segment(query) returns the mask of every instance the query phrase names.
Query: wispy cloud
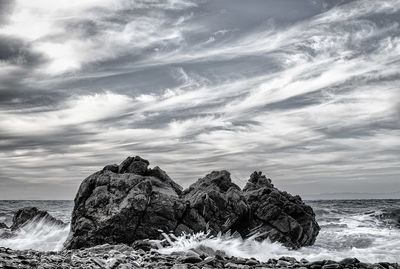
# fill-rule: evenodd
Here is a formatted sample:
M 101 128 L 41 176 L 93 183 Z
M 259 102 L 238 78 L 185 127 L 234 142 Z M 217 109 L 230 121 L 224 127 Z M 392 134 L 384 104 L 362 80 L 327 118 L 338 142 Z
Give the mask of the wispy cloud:
M 119 162 L 128 155 L 139 154 L 163 168 L 184 186 L 213 169 L 229 169 L 237 184 L 243 184 L 252 170 L 265 170 L 282 188 L 298 193 L 310 193 L 340 191 L 392 191 L 399 175 L 400 93 L 400 56 L 399 1 L 352 1 L 318 9 L 309 1 L 302 2 L 307 12 L 300 17 L 282 19 L 282 14 L 245 18 L 231 2 L 223 9 L 215 9 L 212 1 L 197 2 L 179 1 L 61 1 L 57 2 L 41 0 L 37 2 L 17 0 L 9 17 L 0 27 L 0 80 L 0 178 L 4 180 L 0 187 L 6 192 L 27 184 L 40 199 L 40 189 L 64 187 L 63 197 L 71 198 L 78 184 L 84 177 L 109 163 Z M 354 185 L 355 178 L 364 184 Z
M 71 125 L 78 126 L 81 124 L 98 121 L 119 116 L 127 112 L 131 105 L 131 99 L 127 96 L 115 94 L 109 92 L 102 94 L 96 94 L 88 96 L 77 96 L 65 101 L 64 107 L 56 110 L 37 112 L 18 110 L 11 112 L 3 112 L 0 118 L 0 130 L 5 134 L 15 134 L 28 136 L 42 134 L 52 134 L 62 132 L 62 127 Z

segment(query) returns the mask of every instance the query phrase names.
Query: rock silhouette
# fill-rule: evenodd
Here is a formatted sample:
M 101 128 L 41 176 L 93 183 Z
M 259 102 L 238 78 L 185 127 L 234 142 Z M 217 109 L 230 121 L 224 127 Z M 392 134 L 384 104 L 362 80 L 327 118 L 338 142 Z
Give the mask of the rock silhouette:
M 150 170 L 148 161 L 137 156 L 128 158 L 119 165 L 108 165 L 101 170 L 87 177 L 82 183 L 74 200 L 75 204 L 72 215 L 71 230 L 65 245 L 69 249 L 89 247 L 106 243 L 111 244 L 125 243 L 130 244 L 138 240 L 151 239 L 160 239 L 162 232 L 180 234 L 184 232 L 188 233 L 207 231 L 213 234 L 237 231 L 243 238 L 260 232 L 259 239 L 268 238 L 273 241 L 278 241 L 292 248 L 313 244 L 319 230 L 313 210 L 302 202 L 300 196 L 293 196 L 274 188 L 269 179 L 257 172 L 253 173 L 243 191 L 231 181 L 229 171 L 214 171 L 200 179 L 185 190 L 176 183 L 159 166 Z

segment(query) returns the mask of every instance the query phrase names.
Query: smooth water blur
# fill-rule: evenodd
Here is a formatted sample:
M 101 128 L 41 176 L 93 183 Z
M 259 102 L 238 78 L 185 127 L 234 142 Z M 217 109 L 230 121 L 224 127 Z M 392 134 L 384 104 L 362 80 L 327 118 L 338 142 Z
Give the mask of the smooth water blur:
M 288 249 L 277 243 L 272 243 L 268 241 L 258 242 L 252 238 L 246 239 L 227 235 L 211 238 L 202 233 L 177 237 L 169 237 L 169 246 L 159 249 L 163 253 L 170 253 L 174 251 L 183 251 L 203 245 L 218 250 L 223 250 L 229 255 L 241 257 L 253 257 L 262 261 L 283 256 L 291 256 L 298 259 L 305 258 L 311 261 L 325 259 L 338 260 L 348 257 L 356 257 L 364 262 L 376 262 L 381 261 L 400 262 L 400 200 L 335 200 L 333 201 L 307 201 L 306 203 L 312 206 L 316 214 L 321 230 L 314 246 L 302 248 L 294 251 Z M 37 221 L 24 226 L 18 233 L 16 237 L 5 239 L 0 239 L 0 246 L 16 249 L 60 250 L 69 232 L 69 227 L 61 228 L 42 221 Z M 0 201 L 0 221 L 10 225 L 13 215 L 16 210 L 25 206 L 35 206 L 66 222 L 69 222 L 73 206 L 73 201 Z

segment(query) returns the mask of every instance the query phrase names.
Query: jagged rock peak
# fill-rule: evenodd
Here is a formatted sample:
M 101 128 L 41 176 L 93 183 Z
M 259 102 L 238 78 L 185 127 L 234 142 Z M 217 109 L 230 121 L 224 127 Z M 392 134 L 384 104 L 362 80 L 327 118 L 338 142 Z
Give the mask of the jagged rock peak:
M 275 188 L 274 187 L 274 186 L 271 181 L 272 180 L 268 178 L 264 175 L 263 175 L 261 171 L 254 171 L 250 176 L 250 178 L 244 188 L 243 191 L 248 191 L 260 188 L 261 187 Z
M 226 192 L 232 187 L 237 189 L 240 190 L 240 188 L 235 184 L 231 181 L 230 173 L 229 172 L 225 170 L 220 170 L 222 171 L 213 171 L 205 176 L 205 177 L 198 179 L 198 181 L 191 185 L 188 189 L 183 192 L 187 193 L 191 191 L 192 189 L 197 188 L 203 188 L 207 187 L 212 186 L 212 188 L 217 188 L 221 192 Z
M 150 164 L 149 161 L 138 156 L 131 157 L 129 156 L 122 162 L 118 166 L 117 164 L 107 165 L 103 168 L 101 172 L 109 171 L 116 174 L 134 174 L 144 176 L 155 177 L 159 179 L 163 182 L 170 184 L 175 191 L 176 191 L 178 195 L 181 194 L 183 188 L 172 180 L 167 174 L 164 170 L 157 166 L 153 168 L 147 168 Z
M 144 159 L 139 156 L 134 156 L 136 157 L 128 157 L 119 165 L 114 164 L 112 165 L 108 165 L 103 168 L 103 171 L 110 171 L 114 173 L 122 174 L 127 173 L 132 173 L 140 175 L 145 175 L 147 172 L 149 164 L 150 164 L 149 161 Z

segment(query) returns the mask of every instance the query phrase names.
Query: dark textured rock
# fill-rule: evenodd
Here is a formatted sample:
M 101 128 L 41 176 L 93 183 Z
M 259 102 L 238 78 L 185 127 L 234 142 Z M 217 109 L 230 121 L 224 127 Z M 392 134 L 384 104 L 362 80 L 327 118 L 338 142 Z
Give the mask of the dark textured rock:
M 278 241 L 291 248 L 298 248 L 302 246 L 311 245 L 314 243 L 320 229 L 315 219 L 315 215 L 311 207 L 305 204 L 299 196 L 293 196 L 285 192 L 280 191 L 273 186 L 270 179 L 266 178 L 261 172 L 254 172 L 251 176 L 247 184 L 243 190 L 244 195 L 251 210 L 251 218 L 249 224 L 249 234 L 261 234 L 260 239 L 268 238 L 273 241 Z
M 4 223 L 0 223 L 0 229 L 8 229 L 9 227 Z
M 270 180 L 258 173 L 254 173 L 243 191 L 231 181 L 229 171 L 214 171 L 200 179 L 183 192 L 181 187 L 176 183 L 162 170 L 158 166 L 150 170 L 148 161 L 137 156 L 128 158 L 119 165 L 108 165 L 100 171 L 93 174 L 83 181 L 75 198 L 75 204 L 72 217 L 70 234 L 65 244 L 66 248 L 82 248 L 106 243 L 113 244 L 123 243 L 130 244 L 138 240 L 149 239 L 160 239 L 162 232 L 179 235 L 183 232 L 189 233 L 203 231 L 209 231 L 213 234 L 230 231 L 239 233 L 243 236 L 248 236 L 255 232 L 267 232 L 259 238 L 270 238 L 274 241 L 279 241 L 288 246 L 296 248 L 303 245 L 309 245 L 313 243 L 318 232 L 319 228 L 315 221 L 314 214 L 311 208 L 305 205 L 298 196 L 294 197 L 273 187 Z
M 182 189 L 167 176 L 165 172 L 158 168 L 152 169 L 147 169 L 149 162 L 139 157 L 129 157 L 118 166 L 118 172 L 115 165 L 105 167 L 102 171 L 94 173 L 83 181 L 75 198 L 75 203 L 71 223 L 71 231 L 65 245 L 68 248 L 76 248 L 87 247 L 105 243 L 131 243 L 137 240 L 151 238 L 161 238 L 160 230 L 168 232 L 175 229 L 186 207 L 179 197 Z
M 357 264 L 360 262 L 357 258 L 346 258 L 342 260 L 338 263 L 344 266 L 350 265 Z
M 329 263 L 331 264 L 326 264 L 322 266 L 322 269 L 340 269 L 342 266 L 340 264 L 334 263 Z
M 38 208 L 34 207 L 24 207 L 26 208 L 19 209 L 15 214 L 13 218 L 13 223 L 10 228 L 13 232 L 14 231 L 20 228 L 30 221 L 43 220 L 52 224 L 55 225 L 65 226 L 66 224 L 50 215 L 48 212 L 39 210 Z
M 183 263 L 198 263 L 203 261 L 198 254 L 194 252 L 189 250 L 184 256 L 180 258 L 180 261 Z
M 134 250 L 138 250 L 140 249 L 146 251 L 150 251 L 152 249 L 156 249 L 157 247 L 157 245 L 151 242 L 151 241 L 147 239 L 145 240 L 139 240 L 135 241 L 132 245 L 132 247 Z
M 147 171 L 147 168 L 150 162 L 138 156 L 134 156 L 136 157 L 129 157 L 125 160 L 119 165 L 118 173 L 120 174 L 127 173 L 132 173 L 140 175 L 145 175 Z
M 181 225 L 190 232 L 194 231 L 207 230 L 215 234 L 219 232 L 225 232 L 229 230 L 238 231 L 240 226 L 248 216 L 248 207 L 245 199 L 240 189 L 236 184 L 232 183 L 229 172 L 224 171 L 214 171 L 199 180 L 184 191 L 182 197 L 189 207 L 185 214 Z

